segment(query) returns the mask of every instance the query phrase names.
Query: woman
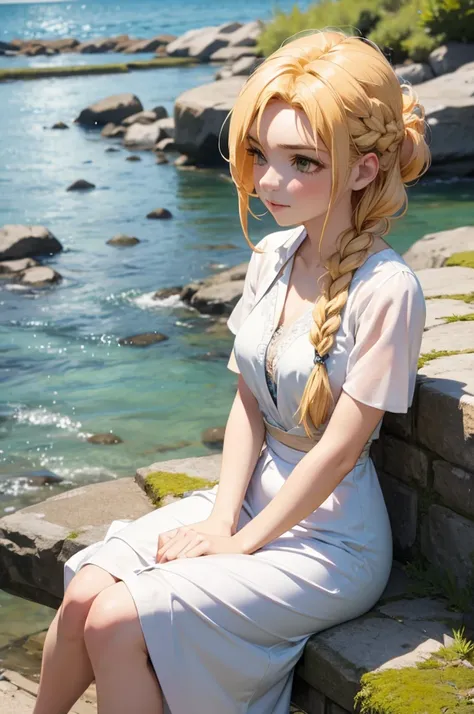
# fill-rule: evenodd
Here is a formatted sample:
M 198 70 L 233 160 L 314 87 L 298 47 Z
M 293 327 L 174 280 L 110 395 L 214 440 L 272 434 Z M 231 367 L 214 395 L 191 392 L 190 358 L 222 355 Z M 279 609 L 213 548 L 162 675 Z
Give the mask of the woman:
M 94 678 L 100 714 L 120 714 L 136 710 L 143 714 L 288 714 L 294 668 L 311 634 L 363 614 L 375 604 L 387 584 L 392 562 L 392 543 L 388 515 L 368 448 L 378 436 L 384 411 L 406 413 L 412 402 L 426 308 L 420 283 L 405 261 L 383 240 L 393 219 L 406 211 L 405 184 L 423 174 L 430 162 L 424 135 L 423 110 L 407 87 L 402 87 L 382 53 L 368 41 L 327 30 L 288 41 L 264 62 L 246 82 L 234 106 L 229 129 L 230 170 L 238 192 L 240 219 L 246 239 L 250 195 L 262 199 L 281 229 L 264 237 L 252 253 L 242 295 L 227 323 L 236 337 L 228 367 L 238 374 L 238 387 L 226 427 L 220 483 L 215 488 L 193 494 L 136 520 L 113 522 L 104 540 L 80 552 L 66 563 L 64 600 L 47 634 L 35 714 L 65 714 Z

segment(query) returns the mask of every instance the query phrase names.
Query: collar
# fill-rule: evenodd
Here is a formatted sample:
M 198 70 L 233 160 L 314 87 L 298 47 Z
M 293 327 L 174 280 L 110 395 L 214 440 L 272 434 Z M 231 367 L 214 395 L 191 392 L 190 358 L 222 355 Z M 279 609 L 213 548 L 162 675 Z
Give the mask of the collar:
M 292 230 L 290 234 L 281 244 L 274 247 L 268 246 L 266 252 L 260 256 L 262 263 L 259 268 L 257 289 L 255 299 L 255 304 L 263 297 L 282 268 L 293 255 L 299 247 L 306 236 L 306 230 L 304 226 L 298 226 L 296 229 Z

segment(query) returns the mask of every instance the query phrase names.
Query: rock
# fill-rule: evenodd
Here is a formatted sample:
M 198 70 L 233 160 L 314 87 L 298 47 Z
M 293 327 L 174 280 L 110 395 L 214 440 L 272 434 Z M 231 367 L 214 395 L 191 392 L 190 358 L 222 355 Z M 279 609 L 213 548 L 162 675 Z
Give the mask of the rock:
M 159 120 L 154 122 L 151 124 L 145 124 L 135 123 L 125 129 L 124 142 L 125 146 L 145 150 L 152 150 L 158 141 L 165 137 L 164 133 L 160 126 Z
M 163 119 L 168 117 L 168 112 L 166 108 L 163 106 L 159 105 L 150 110 L 155 114 L 156 120 Z
M 112 238 L 107 241 L 107 244 L 117 246 L 132 246 L 141 243 L 139 239 L 135 237 L 122 234 L 118 234 Z
M 99 39 L 86 41 L 82 43 L 75 47 L 75 51 L 82 54 L 88 54 L 105 53 L 115 49 L 116 45 L 118 44 L 116 39 L 111 38 L 103 38 Z
M 209 61 L 211 55 L 219 49 L 227 46 L 229 41 L 227 35 L 220 35 L 215 28 L 209 28 L 207 32 L 205 32 L 193 39 L 189 46 L 188 55 L 202 62 Z
M 0 261 L 5 261 L 25 258 L 29 256 L 50 255 L 56 254 L 63 250 L 62 245 L 48 229 L 43 226 L 32 226 L 9 224 L 3 226 L 0 230 Z
M 175 128 L 175 124 L 174 117 L 165 117 L 158 120 L 157 119 L 157 123 L 161 131 L 160 139 L 159 137 L 158 142 L 165 138 L 174 138 Z
M 429 233 L 418 240 L 403 254 L 403 258 L 413 270 L 421 270 L 424 268 L 441 268 L 449 257 L 455 253 L 462 253 L 466 251 L 474 251 L 474 226 L 465 226 L 435 233 Z
M 63 482 L 64 479 L 47 469 L 43 469 L 35 471 L 25 472 L 21 474 L 21 478 L 25 478 L 30 484 L 38 487 L 40 486 L 56 484 Z
M 77 39 L 73 38 L 62 38 L 58 39 L 44 41 L 45 46 L 56 49 L 60 52 L 69 52 L 73 50 L 78 47 L 80 43 Z
M 179 167 L 186 166 L 192 166 L 194 165 L 194 161 L 188 157 L 189 156 L 182 154 L 184 155 L 181 155 L 173 162 L 175 166 Z
M 179 95 L 175 103 L 175 137 L 176 149 L 181 153 L 186 154 L 195 159 L 196 163 L 208 166 L 219 165 L 225 163 L 218 150 L 218 141 L 219 133 L 222 129 L 220 144 L 221 150 L 225 153 L 228 137 L 228 122 L 224 122 L 246 80 L 244 76 L 231 78 L 198 86 Z
M 223 68 L 216 74 L 216 79 L 226 79 L 233 76 L 248 76 L 253 73 L 258 66 L 264 61 L 264 58 L 254 57 L 243 57 Z
M 113 122 L 110 122 L 105 125 L 101 131 L 101 135 L 105 138 L 115 138 L 125 136 L 126 130 L 124 126 L 114 124 Z
M 155 145 L 154 150 L 158 152 L 164 152 L 177 151 L 175 141 L 173 138 L 166 138 L 161 140 Z
M 429 507 L 428 512 L 423 519 L 421 534 L 421 550 L 431 563 L 444 572 L 450 572 L 462 586 L 468 585 L 469 580 L 474 574 L 474 564 L 471 558 L 474 551 L 474 522 L 440 505 L 434 504 Z M 452 556 L 453 551 L 459 556 L 454 560 Z
M 201 439 L 204 445 L 208 446 L 212 448 L 222 448 L 224 439 L 225 431 L 225 427 L 215 427 L 213 428 L 209 428 L 202 432 Z
M 264 26 L 263 22 L 259 20 L 248 23 L 244 25 L 229 36 L 229 47 L 255 46 Z
M 426 298 L 442 295 L 453 295 L 474 292 L 474 270 L 464 267 L 450 267 L 448 268 L 435 268 L 418 270 L 417 274 L 423 289 L 424 294 Z
M 418 240 L 403 254 L 403 258 L 413 270 L 419 270 L 427 268 L 438 268 L 443 266 L 448 258 L 454 253 L 469 251 L 474 251 L 474 226 L 465 226 L 454 229 L 428 234 Z
M 142 160 L 140 156 L 136 155 L 131 155 L 127 157 L 126 156 L 126 160 L 132 162 L 138 162 Z
M 474 122 L 474 63 L 463 66 L 456 71 L 417 85 L 416 90 L 420 100 L 425 108 L 432 159 L 430 175 L 470 175 L 474 172 L 474 133 L 472 129 Z
M 249 263 L 242 263 L 197 282 L 191 283 L 184 286 L 180 295 L 181 300 L 187 303 L 204 314 L 210 314 L 217 315 L 230 314 L 233 304 L 241 293 L 247 269 Z M 227 244 L 223 244 L 224 250 Z M 230 244 L 230 248 L 236 248 Z
M 169 162 L 163 151 L 157 151 L 156 154 L 156 164 L 165 164 L 169 163 Z
M 236 21 L 232 21 L 223 24 L 217 27 L 218 34 L 230 34 L 235 32 L 244 25 L 240 22 Z
M 182 286 L 170 286 L 172 287 L 163 288 L 156 291 L 153 295 L 153 299 L 158 299 L 162 300 L 175 295 L 179 295 L 182 289 Z
M 146 217 L 149 219 L 168 219 L 172 218 L 172 214 L 168 209 L 164 208 L 158 208 L 148 213 Z
M 246 47 L 244 46 L 240 47 L 236 46 L 234 47 L 223 47 L 211 55 L 210 60 L 212 62 L 233 62 L 245 56 L 256 56 L 257 52 L 256 47 Z
M 88 181 L 83 179 L 79 179 L 71 184 L 66 190 L 69 191 L 87 190 L 94 189 L 96 186 Z
M 149 124 L 153 123 L 158 119 L 154 111 L 142 111 L 132 115 L 123 120 L 122 124 L 124 127 L 128 127 L 135 123 L 142 124 Z
M 461 300 L 451 299 L 435 299 L 426 301 L 426 314 L 425 331 L 444 323 L 447 316 L 456 315 L 466 315 L 474 313 L 474 303 L 467 303 Z
M 150 332 L 131 336 L 119 339 L 118 344 L 122 346 L 147 347 L 147 346 L 165 341 L 169 339 L 167 336 L 159 332 Z
M 97 125 L 104 125 L 111 122 L 117 125 L 121 123 L 125 118 L 133 114 L 143 111 L 143 107 L 138 97 L 130 93 L 122 93 L 124 94 L 113 95 L 103 99 L 91 105 L 82 111 L 75 121 L 80 124 L 92 126 Z
M 95 434 L 87 438 L 88 442 L 93 444 L 108 445 L 112 445 L 116 444 L 123 443 L 122 439 L 116 435 L 112 433 L 102 433 L 98 434 Z
M 21 283 L 33 287 L 43 287 L 60 282 L 62 280 L 62 276 L 50 267 L 44 266 L 38 266 L 29 268 L 24 271 L 21 276 Z
M 189 57 L 189 48 L 193 39 L 196 39 L 203 31 L 203 29 L 191 29 L 168 44 L 166 48 L 166 55 L 174 57 Z M 210 28 L 204 28 L 207 32 Z M 212 28 L 214 30 L 217 28 Z
M 432 79 L 434 75 L 430 65 L 426 63 L 412 63 L 408 65 L 401 65 L 394 68 L 396 74 L 400 81 L 415 85 Z
M 63 122 L 61 121 L 57 122 L 50 128 L 57 130 L 62 130 L 69 129 L 69 126 Z
M 113 153 L 120 152 L 120 149 L 116 147 L 109 147 L 104 151 L 107 153 Z
M 0 51 L 4 52 L 7 51 L 16 51 L 18 48 L 13 44 L 6 42 L 0 41 Z
M 125 54 L 129 54 L 145 52 L 153 52 L 160 47 L 161 47 L 170 43 L 171 39 L 163 41 L 163 37 L 176 37 L 174 36 L 167 36 L 159 35 L 155 37 L 150 39 L 140 40 L 130 44 L 124 51 Z
M 14 275 L 22 272 L 28 268 L 37 266 L 39 264 L 31 258 L 25 258 L 21 259 L 0 262 L 0 275 Z
M 474 43 L 449 42 L 432 51 L 429 56 L 428 61 L 435 75 L 439 76 L 444 74 L 453 72 L 463 65 L 474 61 Z

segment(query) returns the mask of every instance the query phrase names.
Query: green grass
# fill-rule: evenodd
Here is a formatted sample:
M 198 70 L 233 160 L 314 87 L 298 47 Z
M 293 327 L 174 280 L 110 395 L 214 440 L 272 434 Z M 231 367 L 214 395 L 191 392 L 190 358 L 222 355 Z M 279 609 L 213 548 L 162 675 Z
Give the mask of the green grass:
M 426 300 L 431 299 L 451 299 L 464 301 L 465 303 L 469 304 L 474 302 L 474 292 L 469 293 L 457 294 L 449 295 L 451 294 L 442 294 L 434 296 L 426 296 L 425 298 Z
M 446 261 L 443 267 L 447 266 L 448 267 L 456 266 L 474 268 L 474 251 L 465 251 L 452 254 Z
M 29 80 L 52 77 L 63 77 L 94 74 L 123 73 L 127 73 L 133 70 L 145 70 L 184 65 L 194 66 L 198 63 L 193 58 L 181 58 L 166 57 L 149 60 L 137 61 L 96 65 L 51 67 L 35 67 L 4 69 L 0 69 L 0 81 L 25 79 Z
M 461 354 L 465 354 L 474 353 L 474 349 L 466 349 L 462 350 L 440 350 L 442 351 L 433 350 L 429 353 L 425 353 L 421 354 L 418 360 L 418 369 L 420 369 L 428 362 L 432 360 L 437 358 L 455 355 Z

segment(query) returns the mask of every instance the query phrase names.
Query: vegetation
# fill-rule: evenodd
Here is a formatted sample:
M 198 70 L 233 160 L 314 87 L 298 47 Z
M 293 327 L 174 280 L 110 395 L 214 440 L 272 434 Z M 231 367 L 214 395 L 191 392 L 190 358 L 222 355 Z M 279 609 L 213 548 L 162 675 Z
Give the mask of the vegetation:
M 216 485 L 217 482 L 213 482 L 203 478 L 192 477 L 185 473 L 178 473 L 162 471 L 156 471 L 149 474 L 145 479 L 145 491 L 155 506 L 159 507 L 164 497 L 168 495 L 179 497 L 190 491 L 208 489 Z
M 441 43 L 449 41 L 474 42 L 474 0 L 323 0 L 302 12 L 296 4 L 290 13 L 286 14 L 277 8 L 272 19 L 266 26 L 258 42 L 258 48 L 266 57 L 277 49 L 294 34 L 317 29 L 335 28 L 366 36 L 378 45 L 393 63 L 400 63 L 408 59 L 415 61 L 424 61 L 432 50 Z
M 474 675 L 472 665 L 474 661 L 474 644 L 464 637 L 464 627 L 460 630 L 453 630 L 454 640 L 451 645 L 439 648 L 429 659 L 417 663 L 415 667 L 408 667 L 400 669 L 387 669 L 382 671 L 365 673 L 361 678 L 362 687 L 355 698 L 362 714 L 438 714 L 442 712 L 453 712 L 453 714 L 470 714 L 474 711 L 473 702 Z
M 197 62 L 191 58 L 179 58 L 165 57 L 150 60 L 96 65 L 45 67 L 32 67 L 5 69 L 0 69 L 0 81 L 20 79 L 36 79 L 50 77 L 63 77 L 81 75 L 97 74 L 120 73 L 126 73 L 132 70 L 137 70 L 154 69 L 172 66 L 183 65 L 193 65 Z
M 433 349 L 430 353 L 424 353 L 420 355 L 417 366 L 419 370 L 428 362 L 432 360 L 437 358 L 455 355 L 461 354 L 465 354 L 474 353 L 474 349 L 452 350 L 442 350 L 438 351 Z

